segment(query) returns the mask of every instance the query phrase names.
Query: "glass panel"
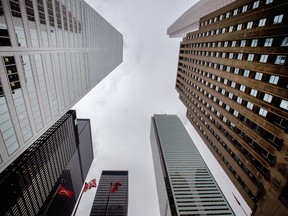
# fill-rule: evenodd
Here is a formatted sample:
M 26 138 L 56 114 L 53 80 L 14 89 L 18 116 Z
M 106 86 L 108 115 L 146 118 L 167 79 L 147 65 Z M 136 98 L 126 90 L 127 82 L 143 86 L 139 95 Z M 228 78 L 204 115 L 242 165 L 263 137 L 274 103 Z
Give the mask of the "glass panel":
M 41 54 L 37 54 L 35 55 L 34 55 L 36 67 L 37 76 L 40 88 L 42 102 L 44 109 L 45 113 L 46 123 L 48 123 L 52 120 L 50 106 L 49 100 L 48 98 L 47 85 L 45 81 L 45 77 L 43 69 L 42 59 L 40 55 Z M 47 81 L 48 83 L 48 80 Z
M 40 109 L 38 100 L 37 96 L 36 91 L 34 80 L 31 67 L 30 60 L 28 55 L 23 55 L 22 58 L 24 64 L 23 65 L 24 72 L 26 77 L 26 84 L 30 101 L 30 104 L 31 106 L 34 119 L 35 126 L 38 132 L 43 126 Z
M 18 46 L 28 47 L 27 46 L 25 32 L 24 33 L 22 18 L 21 13 L 19 0 L 10 1 L 10 7 L 12 15 L 13 24 L 17 39 L 18 43 Z
M 6 21 L 3 8 L 1 0 L 0 1 L 0 46 L 11 46 L 10 38 L 9 35 L 6 23 Z

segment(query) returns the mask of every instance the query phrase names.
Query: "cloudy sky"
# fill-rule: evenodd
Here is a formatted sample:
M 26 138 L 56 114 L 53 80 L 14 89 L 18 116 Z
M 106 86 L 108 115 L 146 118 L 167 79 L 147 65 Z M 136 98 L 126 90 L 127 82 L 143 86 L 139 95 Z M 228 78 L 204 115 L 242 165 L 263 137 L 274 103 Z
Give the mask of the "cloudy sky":
M 102 170 L 129 170 L 129 216 L 158 216 L 159 212 L 150 141 L 150 123 L 152 114 L 177 114 L 181 119 L 204 159 L 217 181 L 234 211 L 238 215 L 245 215 L 233 197 L 232 192 L 236 195 L 246 212 L 250 211 L 245 202 L 213 158 L 213 157 L 185 117 L 186 109 L 178 98 L 178 94 L 175 89 L 175 83 L 180 39 L 170 39 L 166 34 L 167 28 L 182 14 L 198 0 L 96 0 L 86 0 L 95 10 L 124 35 L 124 55 L 123 63 L 119 66 L 78 103 L 74 108 L 77 112 L 78 118 L 91 118 L 93 144 L 94 148 L 94 159 L 86 181 L 96 178 L 99 182 Z M 96 191 L 95 187 L 83 195 L 76 215 L 89 215 Z

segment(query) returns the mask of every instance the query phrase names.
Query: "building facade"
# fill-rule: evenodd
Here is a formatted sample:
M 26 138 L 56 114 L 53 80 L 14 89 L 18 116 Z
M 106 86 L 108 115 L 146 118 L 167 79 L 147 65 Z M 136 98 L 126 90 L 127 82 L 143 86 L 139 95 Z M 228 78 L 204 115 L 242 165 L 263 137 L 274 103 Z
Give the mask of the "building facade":
M 0 190 L 2 195 L 0 199 L 1 204 L 0 215 L 71 215 L 78 196 L 79 196 L 85 179 L 93 159 L 93 153 L 91 135 L 90 120 L 79 120 L 80 123 L 78 127 L 75 111 L 70 111 L 65 114 L 51 127 L 42 135 L 11 164 L 0 174 Z M 56 194 L 59 184 L 61 184 L 67 189 L 75 192 L 74 196 L 70 199 Z
M 123 38 L 120 33 L 86 3 L 82 0 L 0 0 L 0 125 L 0 173 L 34 142 L 62 116 L 98 83 L 123 61 Z
M 187 33 L 198 30 L 199 28 L 199 17 L 202 17 L 206 15 L 235 1 L 235 0 L 200 0 L 196 3 L 190 8 L 173 23 L 167 30 L 167 34 L 168 34 L 170 38 L 181 38 L 185 37 Z
M 152 118 L 150 135 L 154 166 L 159 204 L 161 216 L 202 215 L 234 215 L 234 214 L 217 184 L 197 149 L 179 118 L 175 115 L 155 115 Z
M 181 43 L 180 48 L 176 85 L 181 100 L 187 108 L 187 117 L 239 191 L 252 210 L 254 215 L 288 215 L 288 186 L 287 182 L 288 174 L 288 111 L 288 77 L 287 73 L 288 19 L 287 9 L 288 2 L 284 0 L 239 0 L 203 17 L 199 17 L 199 30 L 187 34 Z
M 94 200 L 90 214 L 92 216 L 128 216 L 128 171 L 102 171 L 100 181 L 97 187 L 97 191 Z M 122 185 L 119 186 L 117 191 L 113 192 L 110 192 L 111 188 L 111 185 L 116 184 L 114 183 L 118 182 Z

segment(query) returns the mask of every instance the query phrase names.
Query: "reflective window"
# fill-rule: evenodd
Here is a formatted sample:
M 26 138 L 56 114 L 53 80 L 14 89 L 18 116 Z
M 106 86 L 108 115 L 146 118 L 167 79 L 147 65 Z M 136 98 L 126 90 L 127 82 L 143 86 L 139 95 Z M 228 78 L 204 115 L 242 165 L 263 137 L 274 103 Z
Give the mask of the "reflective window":
M 286 60 L 286 56 L 282 55 L 277 55 L 276 57 L 275 64 L 282 65 L 284 65 Z
M 277 85 L 275 84 L 278 84 L 279 78 L 279 77 L 280 76 L 271 75 L 269 81 L 269 83 Z
M 249 54 L 247 58 L 247 61 L 253 61 L 254 57 L 254 54 Z
M 280 104 L 280 107 L 284 109 L 288 110 L 288 101 L 283 99 L 282 100 Z
M 252 110 L 254 105 L 252 103 L 248 102 L 246 106 L 248 109 Z
M 264 74 L 260 72 L 256 72 L 255 77 L 256 80 L 262 80 L 263 75 Z
M 288 37 L 284 37 L 286 38 L 283 38 L 281 45 L 282 46 L 288 46 Z
M 240 112 L 238 112 L 235 110 L 234 109 L 233 115 L 237 117 L 238 117 L 239 113 Z
M 242 99 L 243 98 L 239 97 L 238 96 L 237 101 L 240 105 L 242 103 Z
M 264 117 L 266 117 L 267 113 L 267 111 L 265 109 L 261 108 L 259 110 L 259 114 Z
M 264 45 L 264 47 L 268 47 L 272 46 L 273 40 L 273 38 L 266 38 Z
M 261 55 L 259 62 L 266 63 L 268 59 L 268 55 Z
M 271 103 L 271 102 L 273 98 L 273 96 L 269 94 L 265 93 L 264 98 L 263 96 L 263 100 L 269 103 Z
M 250 71 L 248 70 L 244 70 L 243 76 L 245 77 L 249 77 Z
M 247 24 L 247 29 L 251 29 L 253 26 L 253 21 L 249 22 Z
M 258 26 L 260 27 L 265 26 L 266 20 L 266 18 L 259 20 L 259 25 Z
M 246 43 L 246 40 L 241 40 L 240 47 L 245 47 Z
M 240 87 L 240 91 L 245 92 L 246 86 L 242 85 Z
M 250 95 L 251 95 L 255 97 L 257 96 L 258 90 L 252 89 L 251 90 Z
M 273 2 L 273 0 L 266 0 L 266 4 L 269 4 Z
M 258 39 L 253 39 L 251 43 L 251 47 L 257 47 L 258 41 Z
M 259 7 L 259 1 L 260 0 L 256 1 L 253 3 L 253 7 L 252 8 L 254 9 Z
M 279 15 L 278 15 L 274 17 L 273 24 L 278 24 L 282 22 L 283 18 L 283 14 Z

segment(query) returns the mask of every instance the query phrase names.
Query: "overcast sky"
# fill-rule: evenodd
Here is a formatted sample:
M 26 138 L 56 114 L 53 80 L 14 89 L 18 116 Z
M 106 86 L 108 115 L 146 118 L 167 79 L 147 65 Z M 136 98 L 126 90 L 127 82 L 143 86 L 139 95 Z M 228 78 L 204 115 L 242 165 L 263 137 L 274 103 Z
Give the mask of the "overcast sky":
M 91 121 L 94 152 L 94 160 L 86 181 L 96 178 L 99 183 L 102 170 L 129 170 L 129 197 L 128 210 L 129 216 L 159 216 L 159 211 L 150 141 L 150 125 L 151 117 L 155 114 L 177 114 L 184 124 L 190 135 L 217 181 L 234 211 L 238 215 L 244 215 L 243 211 L 232 196 L 232 192 L 236 195 L 246 212 L 250 212 L 245 202 L 215 160 L 186 118 L 186 109 L 179 99 L 175 87 L 180 39 L 170 39 L 166 34 L 167 28 L 181 15 L 198 0 L 96 0 L 86 0 L 92 7 L 121 33 L 124 39 L 124 51 L 123 63 L 119 66 L 78 103 L 75 107 L 78 118 L 89 118 Z M 84 193 L 76 215 L 89 215 L 96 191 L 94 188 Z

